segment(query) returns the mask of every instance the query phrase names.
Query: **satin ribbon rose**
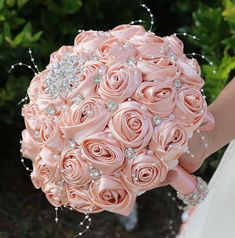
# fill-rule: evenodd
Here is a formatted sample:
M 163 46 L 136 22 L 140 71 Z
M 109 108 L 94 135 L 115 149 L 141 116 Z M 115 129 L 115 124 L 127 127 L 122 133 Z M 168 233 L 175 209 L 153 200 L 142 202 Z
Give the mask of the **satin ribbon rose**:
M 138 150 L 142 149 L 147 146 L 152 136 L 153 130 L 153 126 L 151 120 L 151 115 L 138 103 L 134 101 L 128 101 L 121 104 L 117 110 L 114 113 L 112 117 L 109 122 L 109 127 L 111 132 L 116 139 L 121 143 L 123 147 L 132 148 Z
M 91 52 L 95 50 L 101 44 L 106 40 L 110 38 L 111 36 L 108 32 L 98 31 L 84 31 L 77 35 L 74 41 L 75 48 L 78 49 L 85 49 Z
M 119 142 L 115 139 L 110 131 L 106 130 L 107 131 L 99 132 L 88 137 L 83 140 L 81 146 L 86 158 L 91 164 L 94 167 L 102 172 L 102 174 L 106 174 L 110 175 L 119 171 L 125 165 L 126 159 L 123 151 L 120 147 L 120 146 Z
M 42 190 L 45 194 L 47 199 L 53 206 L 58 207 L 69 204 L 68 203 L 68 200 L 65 186 L 63 182 L 57 184 L 53 183 L 46 183 Z
M 36 158 L 42 147 L 42 144 L 34 140 L 30 135 L 26 129 L 22 131 L 21 151 L 23 157 L 29 159 L 33 161 Z
M 89 196 L 92 201 L 100 207 L 104 209 L 105 210 L 116 213 L 126 216 L 130 214 L 134 206 L 136 198 L 136 196 L 133 192 L 126 188 L 120 179 L 121 178 L 116 178 L 112 176 L 104 175 L 103 175 L 97 180 L 95 180 L 95 182 L 90 184 L 89 191 Z
M 167 56 L 163 55 L 157 55 L 152 57 L 147 55 L 141 57 L 141 60 L 139 60 L 137 65 L 138 69 L 142 72 L 144 81 L 155 81 L 153 80 L 159 81 L 163 81 L 172 82 L 177 79 L 179 78 L 181 72 L 179 67 L 176 62 Z
M 191 133 L 200 126 L 204 119 L 205 114 L 206 116 L 207 106 L 206 101 L 199 90 L 191 87 L 182 87 L 178 92 L 178 100 L 176 105 L 173 111 L 173 113 L 178 121 L 183 125 L 188 133 Z
M 72 103 L 74 102 L 77 103 L 77 97 L 80 96 L 81 98 L 90 97 L 94 97 L 99 96 L 98 91 L 99 85 L 99 81 L 103 81 L 106 74 L 107 69 L 105 65 L 97 60 L 90 60 L 92 61 L 87 61 L 85 62 L 83 70 L 78 74 L 79 80 L 79 85 L 69 93 L 66 99 L 67 102 Z
M 40 84 L 43 79 L 43 73 L 39 73 L 35 75 L 31 81 L 29 86 L 27 90 L 27 93 L 29 98 L 31 102 L 36 101 L 38 97 L 38 88 Z M 42 72 L 44 72 L 43 70 Z
M 121 173 L 121 178 L 124 184 L 130 189 L 137 192 L 137 193 L 149 190 L 158 187 L 159 183 L 163 181 L 166 177 L 168 171 L 168 167 L 164 160 L 160 160 L 152 151 L 145 149 L 136 154 L 136 155 L 133 159 L 129 159 L 126 166 L 123 169 Z
M 164 53 L 164 45 L 165 43 L 163 38 L 155 35 L 153 32 L 145 32 L 144 34 L 140 35 L 133 35 L 130 40 L 132 44 L 136 47 L 138 53 L 137 54 L 137 58 L 140 59 L 145 56 L 152 57 L 154 57 L 165 54 Z
M 58 169 L 58 165 L 59 155 L 53 152 L 49 149 L 45 147 L 44 146 L 36 158 L 33 162 L 33 171 L 32 171 L 30 176 L 34 186 L 38 189 L 43 186 L 47 183 L 52 182 L 56 183 L 62 180 L 62 178 L 59 173 Z
M 149 144 L 149 148 L 159 157 L 164 159 L 167 163 L 170 169 L 176 166 L 178 162 L 177 160 L 180 156 L 182 154 L 187 150 L 188 146 L 188 137 L 186 132 L 184 128 L 178 123 L 173 120 L 166 118 L 167 119 L 163 119 L 161 123 L 157 126 L 155 126 L 152 138 Z
M 176 61 L 178 57 L 179 58 L 183 59 L 187 57 L 184 54 L 184 45 L 182 41 L 175 35 L 170 35 L 172 36 L 167 36 L 163 37 L 165 44 L 164 48 L 168 51 L 168 56 L 172 56 L 176 58 Z
M 41 124 L 38 136 L 39 141 L 40 141 L 45 145 L 51 149 L 51 150 L 61 152 L 63 149 L 65 145 L 65 140 L 63 135 L 60 129 L 58 120 L 57 118 L 52 116 L 53 117 L 47 117 L 43 123 Z
M 60 121 L 60 127 L 64 134 L 66 139 L 71 139 L 75 140 L 79 145 L 82 140 L 88 136 L 100 131 L 103 131 L 107 125 L 110 118 L 111 114 L 104 103 L 100 98 L 96 97 L 88 97 L 82 101 L 79 105 L 74 104 L 66 110 L 62 117 Z
M 99 90 L 98 88 L 99 95 L 100 93 L 101 98 L 108 102 L 110 101 L 113 102 L 120 103 L 124 101 L 128 98 L 132 96 L 135 91 L 142 81 L 142 75 L 139 70 L 135 67 L 126 64 L 120 63 L 116 63 L 109 68 L 105 77 L 101 80 Z
M 165 82 L 143 82 L 137 89 L 133 97 L 133 99 L 146 106 L 149 111 L 154 114 L 157 114 L 164 117 L 169 115 L 173 110 L 176 104 L 177 100 L 177 93 L 176 89 L 172 86 L 172 84 Z
M 30 102 L 29 104 L 25 104 L 22 108 L 22 115 L 24 118 L 25 125 L 27 130 L 29 134 L 35 141 L 40 142 L 41 142 L 38 138 L 37 134 L 43 122 L 47 116 L 46 112 L 44 111 L 40 111 L 38 107 L 34 102 Z
M 146 31 L 142 25 L 134 25 L 125 24 L 117 26 L 116 27 L 109 31 L 109 32 L 113 37 L 118 38 L 123 38 L 129 40 L 131 37 L 136 36 L 142 35 L 145 34 Z
M 192 87 L 194 87 L 198 89 L 201 89 L 203 86 L 205 82 L 202 78 L 201 75 L 201 70 L 196 59 L 188 59 L 188 58 L 184 60 L 178 60 L 177 62 L 181 70 L 180 80 L 186 84 Z
M 66 187 L 67 191 L 67 195 L 69 204 L 72 208 L 82 213 L 96 213 L 101 212 L 104 210 L 102 208 L 97 205 L 89 198 L 88 193 L 88 188 L 85 186 L 79 187 L 81 186 L 71 185 L 69 183 Z
M 61 175 L 66 182 L 70 184 L 73 184 L 81 186 L 88 184 L 91 180 L 89 172 L 89 168 L 88 164 L 83 161 L 82 155 L 80 149 L 70 149 L 63 151 L 60 156 L 59 167 L 61 174 Z
M 111 64 L 113 64 L 113 62 L 126 62 L 129 57 L 135 57 L 137 52 L 137 51 L 133 45 L 128 41 L 122 38 L 111 38 L 109 39 L 104 41 L 94 53 L 96 55 L 99 57 L 99 61 L 108 65 Z

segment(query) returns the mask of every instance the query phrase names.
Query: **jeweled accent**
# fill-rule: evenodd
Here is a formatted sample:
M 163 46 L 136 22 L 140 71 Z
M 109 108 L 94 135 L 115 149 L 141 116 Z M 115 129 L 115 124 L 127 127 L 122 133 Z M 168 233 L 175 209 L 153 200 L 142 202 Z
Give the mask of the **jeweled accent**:
M 93 61 L 98 61 L 99 59 L 100 58 L 96 55 L 91 55 L 89 58 L 90 61 L 95 60 Z
M 101 81 L 102 75 L 99 73 L 95 75 L 93 79 L 96 84 L 97 84 Z
M 130 159 L 134 158 L 136 152 L 135 151 L 133 148 L 126 148 L 124 153 L 126 157 Z
M 97 169 L 93 168 L 90 170 L 90 174 L 91 178 L 95 180 L 99 178 L 101 175 L 100 171 Z
M 178 90 L 180 89 L 182 85 L 181 84 L 179 80 L 175 80 L 174 85 L 175 89 Z
M 48 115 L 52 115 L 50 116 L 55 115 L 56 111 L 57 110 L 53 107 L 51 106 L 47 108 L 47 111 Z
M 162 118 L 158 115 L 155 115 L 153 118 L 153 122 L 155 126 L 156 124 L 156 126 L 160 124 L 162 122 Z
M 126 62 L 127 62 L 128 65 L 133 66 L 137 65 L 137 60 L 136 59 L 132 57 L 128 57 Z
M 177 58 L 175 53 L 173 52 L 169 52 L 168 57 L 169 57 L 173 60 L 177 60 L 175 59 Z
M 196 186 L 193 192 L 187 195 L 183 195 L 178 192 L 177 193 L 177 197 L 183 201 L 188 207 L 196 206 L 197 205 L 203 201 L 204 201 L 207 195 L 209 190 L 208 189 L 207 183 L 200 177 L 198 177 L 194 176 L 196 180 Z
M 108 110 L 110 111 L 114 111 L 118 108 L 118 104 L 114 102 L 109 102 L 108 105 Z
M 84 99 L 83 96 L 79 95 L 75 96 L 77 97 L 74 97 L 73 102 L 76 104 L 82 103 L 80 102 Z
M 77 144 L 76 143 L 73 139 L 69 139 L 71 140 L 68 140 L 68 147 L 72 149 L 74 149 L 75 148 Z
M 77 87 L 79 83 L 80 79 L 77 75 L 77 74 L 82 72 L 83 70 L 85 61 L 84 60 L 81 56 L 77 55 L 76 54 L 67 52 L 63 55 L 61 60 L 60 61 L 56 60 L 51 64 L 48 65 L 47 68 L 49 72 L 47 76 L 44 80 L 44 82 L 47 86 L 47 90 L 46 91 L 50 96 L 54 98 L 61 97 L 65 98 L 67 96 L 68 92 Z
M 34 133 L 34 137 L 37 138 L 41 137 L 40 136 L 40 135 L 39 131 L 35 131 Z

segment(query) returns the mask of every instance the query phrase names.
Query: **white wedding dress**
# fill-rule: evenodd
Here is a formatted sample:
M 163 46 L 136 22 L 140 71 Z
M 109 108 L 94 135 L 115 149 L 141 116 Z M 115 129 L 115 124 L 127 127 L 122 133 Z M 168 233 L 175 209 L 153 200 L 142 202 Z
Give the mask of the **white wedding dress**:
M 177 236 L 177 238 L 235 238 L 235 139 L 231 141 L 226 149 L 221 161 L 209 183 L 209 193 L 205 201 L 202 202 L 196 209 L 189 218 L 185 226 L 180 235 Z

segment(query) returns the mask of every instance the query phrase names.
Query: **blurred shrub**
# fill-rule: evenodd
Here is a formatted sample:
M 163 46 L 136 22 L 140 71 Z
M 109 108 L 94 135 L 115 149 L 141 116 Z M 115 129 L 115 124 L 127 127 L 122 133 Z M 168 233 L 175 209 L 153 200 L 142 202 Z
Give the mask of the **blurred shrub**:
M 151 8 L 156 19 L 156 23 L 153 29 L 157 34 L 162 35 L 186 31 L 199 37 L 200 41 L 185 39 L 181 37 L 186 44 L 185 51 L 189 53 L 194 52 L 204 54 L 214 63 L 214 67 L 208 65 L 208 63 L 198 58 L 202 66 L 202 73 L 205 79 L 206 83 L 204 88 L 208 103 L 213 101 L 234 73 L 235 65 L 235 58 L 234 54 L 235 44 L 235 2 L 232 0 L 204 0 L 197 1 L 179 0 L 145 1 L 139 0 L 133 1 L 115 0 L 111 1 L 105 0 L 39 0 L 35 1 L 23 0 L 0 0 L 0 116 L 1 123 L 13 125 L 21 129 L 22 125 L 22 119 L 20 115 L 20 107 L 17 107 L 17 102 L 21 100 L 25 95 L 29 83 L 32 77 L 27 70 L 17 67 L 11 74 L 7 74 L 11 64 L 21 61 L 29 64 L 30 60 L 27 51 L 30 46 L 33 51 L 34 57 L 40 69 L 44 68 L 48 62 L 50 53 L 63 45 L 73 44 L 73 40 L 79 29 L 108 30 L 116 25 L 130 22 L 132 20 L 142 19 L 146 21 L 145 26 L 147 30 L 149 26 L 149 19 L 148 14 L 138 5 L 144 2 Z M 217 166 L 218 160 L 213 160 L 214 166 Z M 215 67 L 217 74 L 212 74 Z

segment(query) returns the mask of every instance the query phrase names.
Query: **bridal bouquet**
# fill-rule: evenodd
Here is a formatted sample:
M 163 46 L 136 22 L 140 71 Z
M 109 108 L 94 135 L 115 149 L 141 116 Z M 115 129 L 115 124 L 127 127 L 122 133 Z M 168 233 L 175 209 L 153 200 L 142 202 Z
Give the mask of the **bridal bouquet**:
M 32 161 L 33 169 L 31 176 L 32 182 L 36 188 L 41 188 L 49 202 L 56 207 L 64 205 L 83 213 L 96 213 L 105 210 L 127 216 L 131 212 L 137 197 L 146 191 L 157 187 L 165 178 L 169 170 L 178 168 L 178 158 L 188 150 L 188 141 L 192 136 L 193 132 L 199 128 L 209 119 L 206 102 L 200 90 L 204 84 L 204 80 L 200 77 L 200 68 L 196 60 L 188 58 L 184 53 L 182 41 L 175 35 L 160 37 L 151 32 L 146 31 L 141 25 L 120 25 L 106 32 L 100 31 L 83 31 L 77 35 L 72 46 L 63 46 L 55 52 L 51 54 L 49 63 L 45 70 L 35 75 L 28 89 L 29 103 L 23 106 L 22 112 L 25 122 L 26 128 L 22 133 L 22 155 Z

